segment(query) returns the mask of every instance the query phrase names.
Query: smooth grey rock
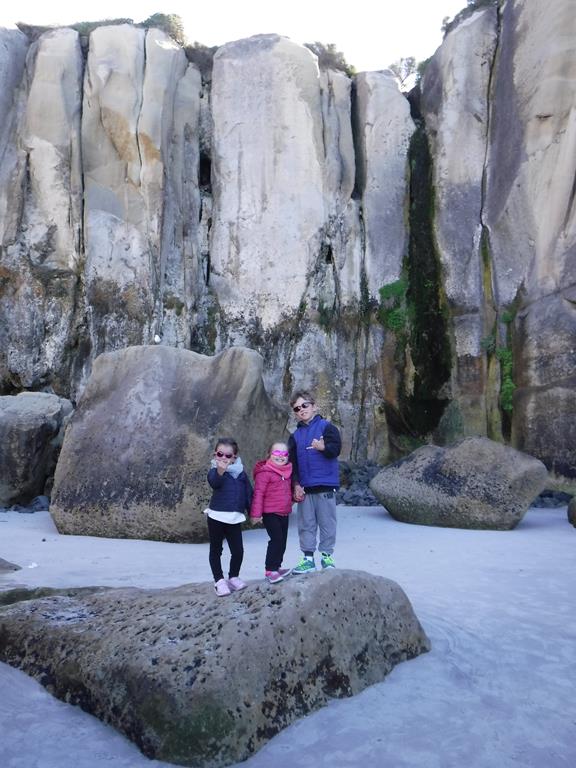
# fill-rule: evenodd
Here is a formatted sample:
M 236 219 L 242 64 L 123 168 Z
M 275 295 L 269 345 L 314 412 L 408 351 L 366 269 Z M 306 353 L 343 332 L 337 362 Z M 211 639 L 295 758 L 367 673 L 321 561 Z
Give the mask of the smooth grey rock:
M 206 521 L 202 512 L 210 498 L 210 491 L 206 478 L 215 442 L 219 436 L 230 435 L 238 441 L 240 453 L 250 478 L 253 463 L 264 455 L 270 442 L 285 438 L 286 414 L 272 404 L 262 384 L 262 359 L 255 351 L 236 347 L 213 357 L 162 346 L 141 346 L 104 354 L 96 359 L 90 379 L 66 434 L 56 471 L 50 512 L 59 531 L 68 534 L 179 541 L 202 541 L 207 539 Z
M 57 454 L 62 442 L 64 429 L 73 407 L 69 401 L 52 394 L 36 392 L 25 392 L 15 396 L 0 396 L 0 505 L 26 504 L 43 492 L 47 480 L 54 471 Z
M 21 566 L 17 565 L 6 560 L 0 557 L 0 573 L 5 572 L 11 572 L 16 571 L 21 569 Z
M 394 518 L 403 522 L 433 526 L 480 529 L 510 530 L 518 524 L 534 499 L 546 485 L 548 474 L 543 463 L 532 457 L 484 438 L 466 438 L 448 449 L 427 444 L 404 459 L 383 469 L 370 483 L 371 489 Z
M 408 151 L 411 137 L 415 128 L 408 101 L 400 91 L 396 79 L 390 70 L 378 72 L 362 72 L 355 77 L 356 97 L 357 147 L 357 161 L 359 185 L 362 197 L 366 243 L 365 248 L 365 265 L 368 291 L 371 297 L 378 299 L 380 288 L 399 279 L 402 271 L 407 245 L 407 230 L 405 225 L 406 181 L 408 170 Z
M 273 736 L 300 717 L 327 704 L 331 699 L 351 696 L 384 678 L 396 664 L 428 650 L 430 645 L 403 590 L 393 581 L 358 571 L 339 570 L 290 579 L 275 587 L 263 582 L 249 584 L 245 590 L 220 600 L 215 596 L 212 584 L 191 584 L 164 590 L 115 589 L 75 595 L 72 589 L 65 595 L 16 603 L 0 609 L 0 660 L 19 667 L 42 682 L 53 694 L 92 713 L 120 730 L 151 758 L 199 768 L 218 768 L 247 759 Z

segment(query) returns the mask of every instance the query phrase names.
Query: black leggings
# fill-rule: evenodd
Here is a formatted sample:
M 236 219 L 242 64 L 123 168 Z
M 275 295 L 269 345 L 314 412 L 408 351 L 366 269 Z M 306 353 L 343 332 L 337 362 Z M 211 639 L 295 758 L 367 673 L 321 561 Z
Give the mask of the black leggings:
M 263 516 L 263 523 L 269 536 L 269 541 L 266 554 L 265 569 L 271 571 L 276 571 L 281 567 L 286 548 L 289 518 L 287 515 L 280 515 L 273 513 L 265 513 Z
M 209 562 L 215 582 L 223 578 L 223 574 L 221 560 L 223 549 L 223 540 L 227 541 L 231 554 L 229 574 L 229 578 L 238 577 L 244 554 L 242 535 L 242 523 L 236 523 L 234 524 L 226 523 L 207 517 L 210 544 L 209 555 Z

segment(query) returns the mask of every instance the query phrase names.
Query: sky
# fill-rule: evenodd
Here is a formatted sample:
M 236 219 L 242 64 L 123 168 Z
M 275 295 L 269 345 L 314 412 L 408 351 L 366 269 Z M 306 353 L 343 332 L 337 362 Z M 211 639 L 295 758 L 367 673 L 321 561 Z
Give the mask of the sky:
M 385 680 L 348 699 L 336 700 L 283 730 L 250 759 L 229 768 L 456 768 L 573 768 L 576 764 L 576 699 L 574 695 L 576 618 L 576 560 L 574 553 L 576 530 L 569 525 L 565 508 L 531 509 L 513 531 L 480 531 L 409 525 L 394 521 L 381 507 L 338 507 L 337 567 L 363 570 L 392 579 L 404 589 L 431 642 L 431 651 L 396 667 Z M 31 514 L 0 512 L 0 557 L 23 566 L 20 571 L 0 575 L 0 591 L 18 586 L 89 586 L 164 588 L 209 580 L 208 544 L 183 544 L 59 535 L 47 511 Z M 18 670 L 0 662 L 0 766 L 6 768 L 175 768 L 167 763 L 147 759 L 118 732 L 77 708 L 54 699 L 39 683 Z M 268 585 L 263 579 L 266 531 L 258 529 L 245 532 L 242 577 L 249 581 L 248 590 L 282 590 L 288 584 Z M 286 565 L 294 565 L 300 557 L 295 520 L 290 520 Z M 241 611 L 243 592 L 222 599 L 237 601 Z M 324 573 L 290 578 L 323 579 Z
M 332 43 L 358 71 L 383 69 L 402 57 L 414 56 L 419 62 L 431 56 L 442 41 L 441 25 L 445 17 L 451 18 L 466 5 L 466 0 L 307 0 L 212 0 L 208 3 L 194 3 L 189 0 L 89 0 L 75 5 L 68 0 L 18 0 L 18 2 L 2 2 L 0 9 L 0 26 L 11 26 L 17 21 L 40 25 L 61 24 L 124 17 L 139 22 L 158 12 L 178 15 L 183 19 L 187 40 L 213 46 L 257 34 L 275 32 L 286 36 L 299 43 L 311 42 Z

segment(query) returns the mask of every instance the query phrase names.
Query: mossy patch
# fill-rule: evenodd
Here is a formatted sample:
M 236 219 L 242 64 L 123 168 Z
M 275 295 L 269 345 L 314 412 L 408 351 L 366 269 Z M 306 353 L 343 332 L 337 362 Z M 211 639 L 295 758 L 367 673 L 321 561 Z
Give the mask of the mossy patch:
M 222 754 L 230 733 L 235 727 L 234 718 L 224 707 L 210 700 L 195 701 L 192 714 L 184 716 L 175 714 L 168 706 L 162 697 L 150 695 L 143 700 L 139 708 L 139 715 L 156 735 L 158 747 L 150 750 L 156 759 L 188 765 L 195 765 L 217 759 L 221 760 L 229 756 Z

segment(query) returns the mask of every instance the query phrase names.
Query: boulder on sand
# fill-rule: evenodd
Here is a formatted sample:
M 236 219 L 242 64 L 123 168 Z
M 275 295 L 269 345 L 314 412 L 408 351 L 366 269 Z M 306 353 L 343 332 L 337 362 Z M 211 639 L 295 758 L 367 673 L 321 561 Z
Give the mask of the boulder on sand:
M 44 491 L 47 479 L 51 478 L 62 441 L 65 425 L 73 409 L 72 402 L 53 394 L 40 392 L 23 392 L 17 395 L 0 397 L 0 506 L 9 506 L 15 504 L 25 504 Z
M 30 599 L 0 608 L 0 659 L 34 676 L 59 698 L 83 708 L 125 733 L 148 757 L 189 766 L 216 768 L 245 760 L 292 721 L 326 704 L 331 698 L 348 697 L 383 679 L 397 663 L 429 650 L 429 643 L 404 592 L 394 581 L 357 571 L 335 570 L 287 580 L 279 587 L 260 582 L 221 600 L 215 596 L 212 584 L 193 584 L 162 590 L 110 589 L 74 594 L 74 589 L 58 596 Z
M 371 489 L 394 518 L 402 522 L 434 526 L 479 529 L 510 530 L 518 524 L 534 499 L 545 487 L 548 475 L 545 465 L 535 458 L 485 438 L 471 437 L 446 448 L 431 445 L 423 446 L 405 458 L 383 469 L 370 483 Z
M 262 359 L 257 352 L 242 348 L 231 348 L 214 357 L 162 346 L 140 346 L 103 354 L 96 359 L 90 379 L 67 431 L 55 474 L 51 513 L 59 533 L 186 542 L 207 540 L 204 510 L 211 494 L 206 478 L 215 441 L 219 436 L 230 435 L 236 439 L 248 474 L 256 460 L 264 455 L 270 441 L 284 438 L 287 415 L 271 402 L 262 382 Z

